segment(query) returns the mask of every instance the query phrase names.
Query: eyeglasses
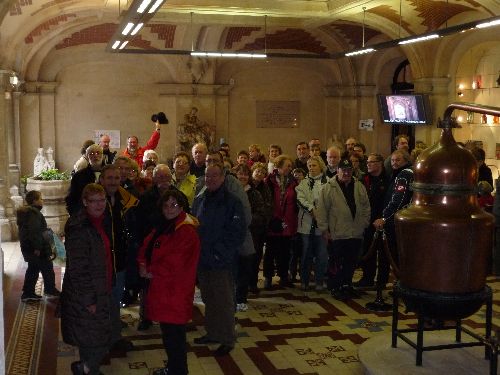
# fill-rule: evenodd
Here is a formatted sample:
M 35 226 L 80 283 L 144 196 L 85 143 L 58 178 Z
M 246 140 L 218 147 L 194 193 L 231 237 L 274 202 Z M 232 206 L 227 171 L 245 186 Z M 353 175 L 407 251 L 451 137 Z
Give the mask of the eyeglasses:
M 177 203 L 171 204 L 166 204 L 166 202 L 163 206 L 164 209 L 173 209 L 178 208 L 181 206 Z
M 91 152 L 90 151 L 89 156 L 99 156 L 103 154 L 100 152 Z
M 371 164 L 380 162 L 382 161 L 376 160 L 374 161 L 367 161 L 366 164 Z

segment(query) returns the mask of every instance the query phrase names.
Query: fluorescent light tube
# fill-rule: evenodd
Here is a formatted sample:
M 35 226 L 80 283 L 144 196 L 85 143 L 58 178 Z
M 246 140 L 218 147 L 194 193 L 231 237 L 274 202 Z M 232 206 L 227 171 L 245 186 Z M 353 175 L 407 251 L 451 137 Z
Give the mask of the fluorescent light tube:
M 156 0 L 156 1 L 153 6 L 149 9 L 148 13 L 150 14 L 156 12 L 156 11 L 160 6 L 163 2 L 165 0 Z
M 500 25 L 500 20 L 495 20 L 493 21 L 479 24 L 475 27 L 480 29 L 485 28 Z
M 144 12 L 151 2 L 151 0 L 143 0 L 143 1 L 140 5 L 137 10 L 137 12 L 143 14 L 141 13 L 145 13 Z
M 414 43 L 428 40 L 435 39 L 440 37 L 439 34 L 433 34 L 425 36 L 424 36 L 406 40 L 401 41 L 397 44 L 400 44 L 401 45 Z
M 119 46 L 121 42 L 120 40 L 116 40 L 112 46 L 112 50 L 113 49 L 119 48 L 117 47 Z
M 360 55 L 370 53 L 375 51 L 375 49 L 371 48 L 368 48 L 364 49 L 351 52 L 345 54 L 346 57 Z
M 121 45 L 119 48 L 121 50 L 127 45 L 129 41 L 127 40 L 125 40 Z
M 143 27 L 144 23 L 140 23 L 136 25 L 136 26 L 131 33 L 131 35 L 136 35 L 139 30 Z
M 125 27 L 122 32 L 122 35 L 128 35 L 128 34 L 133 27 L 134 27 L 134 23 L 130 22 L 125 26 Z

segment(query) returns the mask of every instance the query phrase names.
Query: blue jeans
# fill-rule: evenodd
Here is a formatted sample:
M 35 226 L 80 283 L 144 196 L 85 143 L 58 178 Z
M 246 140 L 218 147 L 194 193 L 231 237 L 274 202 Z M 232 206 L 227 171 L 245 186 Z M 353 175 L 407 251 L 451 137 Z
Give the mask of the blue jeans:
M 308 285 L 309 283 L 310 269 L 314 259 L 315 269 L 314 267 L 316 285 L 323 285 L 323 280 L 325 279 L 328 262 L 328 255 L 326 243 L 321 235 L 317 235 L 301 234 L 303 248 L 301 262 L 301 283 Z

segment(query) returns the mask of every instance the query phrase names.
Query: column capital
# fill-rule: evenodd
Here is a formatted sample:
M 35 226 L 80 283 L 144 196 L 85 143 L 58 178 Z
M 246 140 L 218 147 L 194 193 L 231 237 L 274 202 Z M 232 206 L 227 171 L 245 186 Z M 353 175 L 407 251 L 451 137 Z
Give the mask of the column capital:
M 323 90 L 326 97 L 368 97 L 376 95 L 377 91 L 377 85 L 350 85 L 346 86 L 338 85 L 332 85 L 330 86 L 324 86 Z
M 159 87 L 160 96 L 169 96 L 188 95 L 192 95 L 227 96 L 234 86 L 232 85 L 223 85 L 201 84 L 184 84 L 180 83 L 176 84 L 168 84 L 162 83 L 157 85 L 158 89 Z
M 26 93 L 55 93 L 56 89 L 59 84 L 59 82 L 53 81 L 52 82 L 48 81 L 43 82 L 39 81 L 32 81 L 28 82 L 25 82 Z
M 423 78 L 415 79 L 414 82 L 415 92 L 427 94 L 439 95 L 448 94 L 450 79 L 449 77 L 425 77 Z

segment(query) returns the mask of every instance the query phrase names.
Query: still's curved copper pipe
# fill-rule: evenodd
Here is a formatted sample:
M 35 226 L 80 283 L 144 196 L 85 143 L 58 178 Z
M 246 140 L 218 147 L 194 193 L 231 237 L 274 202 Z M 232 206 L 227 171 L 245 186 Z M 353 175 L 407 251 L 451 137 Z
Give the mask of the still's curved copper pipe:
M 450 121 L 452 112 L 456 109 L 463 110 L 468 112 L 472 112 L 491 115 L 500 117 L 500 108 L 491 106 L 484 105 L 473 103 L 460 102 L 456 102 L 448 105 L 444 113 L 444 121 Z

